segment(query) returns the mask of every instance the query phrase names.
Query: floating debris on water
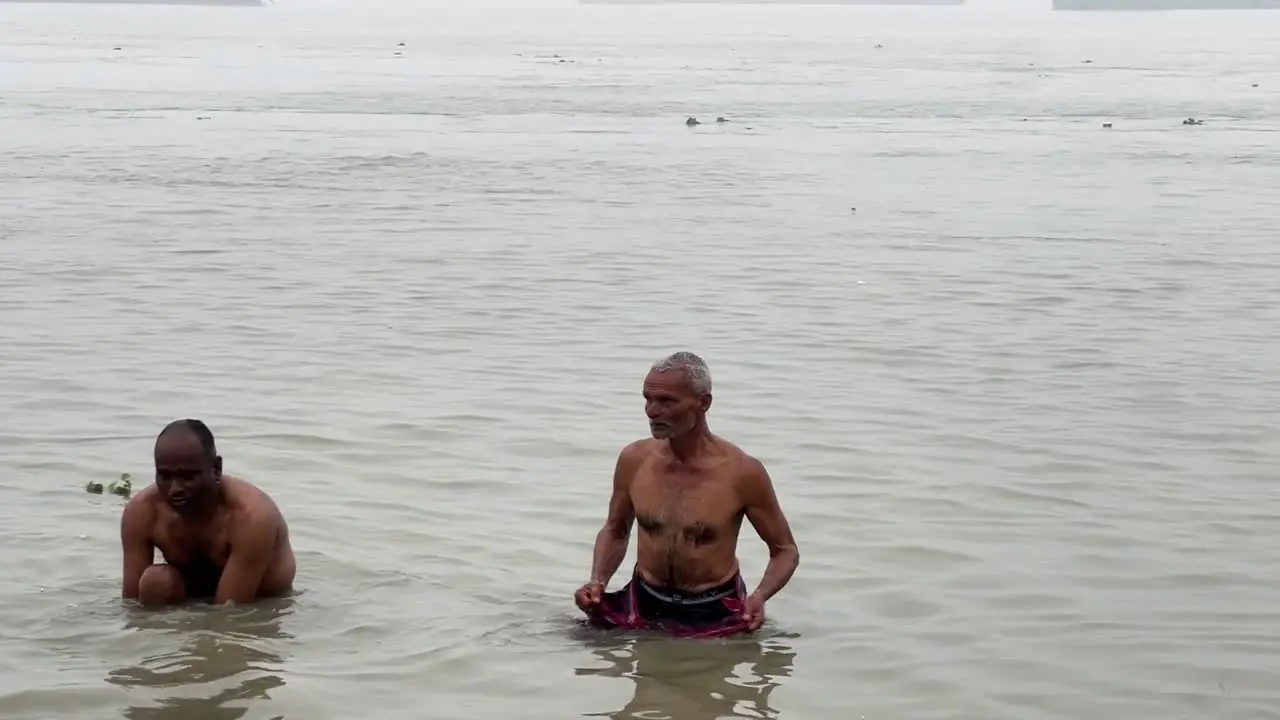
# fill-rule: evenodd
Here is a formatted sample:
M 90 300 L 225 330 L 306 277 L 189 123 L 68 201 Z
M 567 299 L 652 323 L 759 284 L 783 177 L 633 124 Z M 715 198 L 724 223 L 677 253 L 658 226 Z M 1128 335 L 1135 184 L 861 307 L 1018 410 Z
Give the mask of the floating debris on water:
M 106 489 L 110 493 L 122 497 L 130 497 L 132 492 L 131 475 L 128 473 L 122 473 L 119 480 L 111 482 Z
M 112 481 L 104 486 L 103 482 L 90 481 L 86 484 L 85 489 L 87 493 L 100 495 L 105 493 L 104 492 L 126 498 L 130 497 L 132 492 L 132 487 L 131 474 L 126 472 L 121 474 L 119 479 Z

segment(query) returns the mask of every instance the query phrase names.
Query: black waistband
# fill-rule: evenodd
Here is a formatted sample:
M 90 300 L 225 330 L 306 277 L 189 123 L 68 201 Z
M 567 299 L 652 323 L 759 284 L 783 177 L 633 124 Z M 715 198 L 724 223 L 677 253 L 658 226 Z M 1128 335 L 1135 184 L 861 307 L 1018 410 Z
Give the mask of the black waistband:
M 741 578 L 737 573 L 727 581 L 715 587 L 696 593 L 688 593 L 675 588 L 662 587 L 651 585 L 637 571 L 634 577 L 638 587 L 650 595 L 666 603 L 681 605 L 693 605 L 717 601 L 740 593 Z

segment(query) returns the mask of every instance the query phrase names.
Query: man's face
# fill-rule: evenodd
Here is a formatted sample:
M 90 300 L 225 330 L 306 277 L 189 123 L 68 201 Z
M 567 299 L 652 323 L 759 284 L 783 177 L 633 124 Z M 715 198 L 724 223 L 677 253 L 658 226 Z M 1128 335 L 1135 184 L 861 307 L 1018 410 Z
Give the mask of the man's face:
M 644 381 L 643 392 L 645 407 L 653 437 L 660 439 L 670 439 L 690 432 L 710 406 L 711 398 L 709 393 L 697 393 L 692 389 L 683 373 L 676 371 L 664 372 L 650 372 Z
M 199 440 L 194 433 L 178 427 L 158 439 L 155 449 L 156 483 L 158 491 L 167 503 L 180 514 L 193 515 L 208 509 L 217 500 L 218 484 L 221 478 L 221 457 L 208 458 Z

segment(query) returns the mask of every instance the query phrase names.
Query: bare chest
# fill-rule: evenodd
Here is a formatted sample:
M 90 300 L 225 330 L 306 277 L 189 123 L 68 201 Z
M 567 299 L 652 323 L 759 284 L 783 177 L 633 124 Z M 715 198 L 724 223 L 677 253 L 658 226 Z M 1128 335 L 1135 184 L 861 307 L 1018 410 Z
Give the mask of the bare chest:
M 689 535 L 688 539 L 700 544 L 712 541 L 740 520 L 743 510 L 742 504 L 734 479 L 725 473 L 709 472 L 679 472 L 656 467 L 640 471 L 633 482 L 631 496 L 638 523 L 650 535 L 662 535 L 674 533 Z
M 161 520 L 157 527 L 154 542 L 164 556 L 168 563 L 177 565 L 190 563 L 201 557 L 211 560 L 220 565 L 225 564 L 230 552 L 230 543 L 227 523 L 222 520 L 216 520 L 206 525 L 198 526 L 190 525 L 175 518 Z

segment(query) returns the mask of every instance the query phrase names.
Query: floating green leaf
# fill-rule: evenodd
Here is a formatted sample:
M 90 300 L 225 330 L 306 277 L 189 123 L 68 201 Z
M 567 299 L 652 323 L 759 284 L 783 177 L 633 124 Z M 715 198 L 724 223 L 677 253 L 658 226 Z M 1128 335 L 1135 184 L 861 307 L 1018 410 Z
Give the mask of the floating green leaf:
M 108 485 L 107 491 L 115 495 L 123 497 L 130 497 L 132 491 L 131 476 L 129 473 L 122 473 L 118 481 L 114 481 Z
M 86 492 L 93 494 L 102 494 L 104 489 L 103 483 L 91 481 L 86 486 Z

